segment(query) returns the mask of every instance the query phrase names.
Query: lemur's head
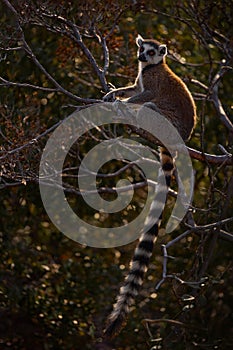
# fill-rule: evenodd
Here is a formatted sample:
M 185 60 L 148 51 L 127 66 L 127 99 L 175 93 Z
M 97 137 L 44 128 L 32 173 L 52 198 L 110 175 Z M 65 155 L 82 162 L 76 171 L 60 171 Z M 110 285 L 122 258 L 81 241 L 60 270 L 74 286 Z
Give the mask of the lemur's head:
M 139 48 L 138 49 L 138 61 L 143 62 L 143 66 L 145 66 L 149 64 L 158 64 L 164 61 L 167 54 L 167 49 L 166 45 L 162 44 L 155 40 L 149 39 L 143 39 L 139 34 L 136 39 L 136 43 Z

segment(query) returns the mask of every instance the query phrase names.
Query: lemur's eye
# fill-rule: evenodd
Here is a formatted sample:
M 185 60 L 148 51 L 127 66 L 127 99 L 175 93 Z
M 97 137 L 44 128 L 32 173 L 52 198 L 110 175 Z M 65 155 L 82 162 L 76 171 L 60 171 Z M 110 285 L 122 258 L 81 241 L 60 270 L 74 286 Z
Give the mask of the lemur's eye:
M 148 53 L 149 56 L 154 56 L 155 55 L 155 51 L 153 50 L 149 50 Z
M 144 47 L 142 46 L 140 46 L 139 51 L 141 54 L 144 50 Z

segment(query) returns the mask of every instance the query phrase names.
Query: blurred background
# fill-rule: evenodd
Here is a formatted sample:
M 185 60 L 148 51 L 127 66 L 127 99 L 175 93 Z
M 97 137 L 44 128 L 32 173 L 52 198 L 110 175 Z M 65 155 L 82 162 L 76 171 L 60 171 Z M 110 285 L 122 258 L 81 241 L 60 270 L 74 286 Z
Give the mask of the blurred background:
M 0 349 L 44 350 L 53 349 L 133 349 L 232 349 L 232 288 L 233 282 L 231 250 L 233 228 L 232 221 L 233 198 L 232 153 L 233 130 L 232 121 L 232 58 L 233 52 L 232 1 L 162 1 L 49 1 L 15 1 L 1 0 L 0 7 L 0 192 L 1 196 L 0 215 Z M 168 45 L 169 52 L 167 63 L 187 84 L 197 103 L 198 124 L 188 146 L 194 150 L 191 154 L 195 171 L 195 190 L 191 211 L 198 228 L 169 248 L 169 255 L 176 257 L 168 260 L 168 273 L 176 278 L 167 278 L 157 292 L 154 287 L 162 279 L 163 258 L 160 247 L 187 230 L 184 224 L 169 235 L 162 229 L 142 291 L 130 315 L 127 326 L 115 340 L 108 342 L 102 340 L 102 330 L 125 274 L 136 243 L 112 249 L 99 249 L 82 246 L 66 237 L 52 224 L 43 207 L 38 186 L 38 171 L 41 154 L 48 138 L 59 123 L 82 106 L 99 102 L 111 83 L 118 88 L 133 83 L 137 74 L 136 44 L 135 39 L 139 32 L 144 38 L 154 38 Z M 82 219 L 101 227 L 118 226 L 131 221 L 142 209 L 147 193 L 147 187 L 139 171 L 131 166 L 116 176 L 96 178 L 102 197 L 111 201 L 117 194 L 111 190 L 119 179 L 127 177 L 134 184 L 138 184 L 131 204 L 117 216 L 98 213 L 86 205 L 78 190 L 77 175 L 78 166 L 85 155 L 93 146 L 106 139 L 123 135 L 136 138 L 153 148 L 157 148 L 136 135 L 129 135 L 124 125 L 95 128 L 82 136 L 69 152 L 64 166 L 63 183 L 67 199 L 74 210 Z M 124 166 L 124 161 L 107 162 L 100 170 L 100 174 L 113 174 Z M 164 226 L 169 217 L 175 198 L 170 196 L 164 218 Z M 142 319 L 159 320 L 148 324 L 149 332 L 143 325 Z

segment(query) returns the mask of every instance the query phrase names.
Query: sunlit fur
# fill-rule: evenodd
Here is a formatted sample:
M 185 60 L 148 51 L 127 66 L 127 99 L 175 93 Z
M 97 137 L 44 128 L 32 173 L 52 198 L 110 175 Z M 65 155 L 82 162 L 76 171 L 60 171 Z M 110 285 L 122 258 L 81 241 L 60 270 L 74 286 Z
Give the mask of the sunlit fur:
M 104 101 L 110 101 L 116 97 L 119 97 L 129 103 L 144 105 L 158 112 L 174 124 L 184 141 L 189 138 L 195 125 L 196 119 L 196 108 L 192 97 L 187 87 L 181 79 L 170 69 L 166 63 L 167 47 L 155 40 L 144 40 L 140 35 L 135 39 L 138 46 L 138 52 L 137 56 L 139 61 L 138 74 L 134 84 L 131 86 L 115 89 L 104 96 Z M 157 238 L 162 215 L 160 215 L 160 219 L 155 223 L 153 227 L 146 231 L 140 238 L 132 259 L 130 263 L 130 269 L 121 288 L 112 312 L 109 316 L 105 333 L 107 337 L 113 337 L 119 332 L 126 322 L 126 318 L 143 282 L 144 276 L 148 268 L 150 258 L 152 254 L 154 244 Z M 161 168 L 166 177 L 166 184 L 169 186 L 174 167 L 174 161 L 169 152 L 164 147 L 160 147 L 160 156 Z M 161 184 L 158 188 L 156 197 L 152 203 L 150 213 L 145 223 L 145 228 L 150 225 L 154 217 L 158 217 L 158 213 L 163 207 L 162 197 L 167 190 L 165 186 Z

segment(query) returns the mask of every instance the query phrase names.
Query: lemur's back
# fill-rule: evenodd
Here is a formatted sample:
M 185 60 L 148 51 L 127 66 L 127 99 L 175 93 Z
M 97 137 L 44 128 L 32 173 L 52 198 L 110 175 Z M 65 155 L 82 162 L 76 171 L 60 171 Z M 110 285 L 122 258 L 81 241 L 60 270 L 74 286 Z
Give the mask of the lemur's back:
M 157 107 L 161 112 L 161 114 L 168 118 L 176 127 L 184 140 L 188 139 L 196 122 L 196 108 L 190 93 L 183 81 L 176 75 L 172 71 L 165 62 L 163 62 L 157 65 L 146 66 L 141 72 L 142 76 L 143 87 L 145 91 L 151 91 L 153 95 L 152 94 L 151 102 L 155 103 Z

